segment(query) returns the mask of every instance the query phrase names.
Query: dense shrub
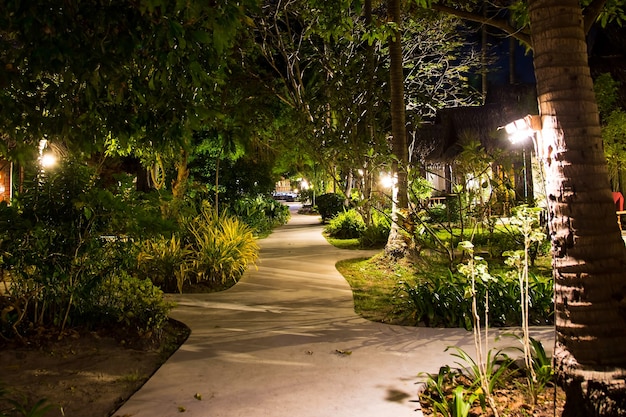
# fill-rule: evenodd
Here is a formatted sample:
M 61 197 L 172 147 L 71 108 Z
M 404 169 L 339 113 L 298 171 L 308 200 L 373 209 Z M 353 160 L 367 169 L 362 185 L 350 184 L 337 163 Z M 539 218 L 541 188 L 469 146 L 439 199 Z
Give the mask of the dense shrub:
M 228 280 L 237 281 L 250 264 L 254 263 L 258 257 L 259 248 L 254 235 L 254 229 L 239 219 L 226 213 L 219 215 L 206 203 L 197 216 L 189 217 L 181 221 L 182 225 L 181 236 L 174 235 L 170 238 L 161 237 L 145 241 L 140 244 L 137 258 L 138 270 L 141 276 L 149 277 L 154 284 L 166 291 L 183 291 L 184 284 L 203 282 L 210 284 L 223 284 Z
M 236 201 L 229 207 L 229 211 L 255 230 L 255 234 L 260 235 L 267 235 L 274 227 L 285 224 L 289 219 L 289 208 L 272 198 L 260 196 L 253 197 L 248 197 L 242 198 Z
M 372 248 L 384 246 L 387 242 L 389 236 L 391 225 L 390 216 L 378 212 L 374 212 L 372 219 L 372 224 L 365 229 L 361 234 L 360 239 L 360 246 L 364 248 Z
M 365 224 L 360 214 L 356 210 L 352 209 L 345 212 L 340 213 L 331 219 L 324 230 L 331 238 L 346 239 L 359 238 L 365 229 Z
M 237 281 L 249 266 L 257 260 L 259 252 L 259 248 L 252 228 L 235 217 L 226 214 L 218 215 L 210 206 L 205 206 L 199 215 L 186 223 L 189 232 L 190 248 L 193 259 L 193 265 L 198 281 L 206 281 L 214 283 L 223 283 L 228 280 Z
M 1 309 L 6 312 L 0 325 L 3 334 L 19 337 L 30 329 L 45 327 L 63 327 L 80 324 L 97 325 L 101 316 L 96 313 L 98 305 L 88 305 L 95 300 L 92 293 L 101 283 L 131 267 L 130 241 L 120 235 L 138 230 L 134 215 L 136 206 L 127 203 L 124 193 L 116 194 L 103 188 L 93 170 L 78 161 L 69 159 L 52 172 L 33 174 L 33 181 L 25 184 L 25 192 L 16 197 L 11 207 L 3 205 L 0 211 L 0 251 L 2 255 L 2 278 L 11 280 L 10 293 L 0 296 Z
M 141 279 L 122 273 L 103 280 L 92 290 L 89 297 L 81 302 L 82 309 L 81 313 L 87 316 L 97 316 L 98 321 L 104 324 L 120 325 L 125 329 L 135 331 L 140 335 L 146 337 L 151 336 L 155 332 L 160 332 L 168 319 L 168 314 L 172 307 L 172 304 L 164 300 L 162 291 L 153 285 L 149 279 Z
M 322 221 L 325 222 L 334 217 L 338 214 L 344 211 L 344 198 L 338 194 L 334 193 L 328 193 L 320 195 L 316 199 L 316 203 L 317 209 L 322 218 Z
M 449 210 L 445 204 L 436 204 L 431 207 L 429 207 L 427 213 L 428 213 L 428 217 L 431 222 L 438 223 L 444 223 L 450 221 L 450 215 Z
M 184 244 L 178 236 L 175 235 L 168 239 L 162 236 L 140 242 L 138 245 L 137 264 L 138 274 L 143 277 L 147 277 L 158 287 L 167 292 L 177 291 L 182 292 L 184 283 L 189 280 L 192 270 L 192 254 L 189 246 Z

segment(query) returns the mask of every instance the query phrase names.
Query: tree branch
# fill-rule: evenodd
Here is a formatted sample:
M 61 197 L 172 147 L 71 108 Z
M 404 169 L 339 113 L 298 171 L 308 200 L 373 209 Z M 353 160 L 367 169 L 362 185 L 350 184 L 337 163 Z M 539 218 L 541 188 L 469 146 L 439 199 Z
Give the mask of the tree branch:
M 588 34 L 591 28 L 597 19 L 600 14 L 606 3 L 606 0 L 594 0 L 583 10 L 584 20 L 584 26 L 585 34 Z
M 501 30 L 519 41 L 525 45 L 532 48 L 532 43 L 529 35 L 525 32 L 510 25 L 506 20 L 500 19 L 494 19 L 473 13 L 438 4 L 432 4 L 431 9 L 442 12 L 459 17 L 459 18 L 487 25 Z M 596 0 L 600 2 L 605 0 Z

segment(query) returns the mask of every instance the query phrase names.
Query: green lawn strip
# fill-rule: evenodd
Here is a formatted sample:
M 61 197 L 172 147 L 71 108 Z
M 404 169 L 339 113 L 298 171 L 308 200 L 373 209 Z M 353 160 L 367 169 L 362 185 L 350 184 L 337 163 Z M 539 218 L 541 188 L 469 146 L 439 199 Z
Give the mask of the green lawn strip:
M 398 282 L 406 278 L 410 272 L 399 267 L 392 269 L 384 268 L 380 255 L 370 258 L 360 258 L 340 261 L 335 266 L 351 286 L 355 305 L 355 312 L 368 320 L 387 323 L 400 324 L 403 317 L 397 306 L 397 301 L 395 294 Z

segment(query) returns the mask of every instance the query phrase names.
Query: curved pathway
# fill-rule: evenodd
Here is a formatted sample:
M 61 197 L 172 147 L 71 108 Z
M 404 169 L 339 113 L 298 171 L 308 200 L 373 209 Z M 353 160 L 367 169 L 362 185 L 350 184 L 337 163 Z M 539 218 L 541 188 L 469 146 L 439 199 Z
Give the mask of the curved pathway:
M 121 416 L 167 417 L 174 416 L 231 417 L 387 417 L 420 416 L 416 382 L 420 372 L 437 372 L 441 365 L 454 363 L 453 358 L 443 350 L 452 344 L 473 352 L 472 333 L 459 329 L 440 329 L 393 326 L 366 321 L 354 313 L 351 289 L 334 267 L 337 260 L 372 253 L 337 250 L 324 240 L 318 217 L 298 215 L 292 212 L 292 220 L 260 242 L 261 253 L 257 269 L 251 268 L 237 285 L 222 293 L 179 295 L 173 297 L 178 304 L 171 315 L 191 328 L 191 336 L 172 357 L 114 415 Z M 545 340 L 551 339 L 551 329 L 544 329 L 535 334 Z

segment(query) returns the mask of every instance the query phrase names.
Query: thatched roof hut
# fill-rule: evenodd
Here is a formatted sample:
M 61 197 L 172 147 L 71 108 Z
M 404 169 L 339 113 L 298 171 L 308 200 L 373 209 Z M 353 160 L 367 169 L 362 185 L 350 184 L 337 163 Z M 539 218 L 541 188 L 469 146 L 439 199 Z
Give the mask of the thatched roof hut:
M 451 162 L 462 149 L 464 143 L 468 140 L 479 140 L 486 150 L 500 149 L 505 150 L 510 149 L 511 145 L 504 131 L 499 128 L 515 120 L 522 118 L 527 115 L 537 113 L 537 104 L 534 86 L 524 85 L 516 85 L 498 89 L 493 89 L 485 105 L 442 109 L 438 111 L 435 120 L 429 123 L 425 123 L 415 130 L 412 156 L 414 161 L 431 162 Z

